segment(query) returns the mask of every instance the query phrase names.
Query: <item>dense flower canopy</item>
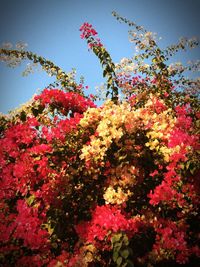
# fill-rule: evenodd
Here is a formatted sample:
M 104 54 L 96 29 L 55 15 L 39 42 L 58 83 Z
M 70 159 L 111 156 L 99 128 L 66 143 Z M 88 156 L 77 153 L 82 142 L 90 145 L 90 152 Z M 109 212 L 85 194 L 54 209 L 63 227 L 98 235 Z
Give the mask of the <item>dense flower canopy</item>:
M 131 38 L 142 52 L 133 59 L 122 59 L 120 63 L 114 64 L 90 23 L 84 23 L 81 27 L 81 38 L 86 39 L 89 47 L 98 57 L 103 68 L 103 74 L 107 79 L 107 100 L 99 107 L 94 104 L 95 97 L 84 96 L 83 85 L 79 85 L 59 68 L 29 52 L 4 49 L 0 50 L 6 57 L 19 60 L 33 58 L 49 71 L 55 74 L 60 84 L 61 89 L 51 87 L 44 90 L 21 108 L 1 117 L 0 154 L 0 260 L 4 266 L 60 267 L 65 266 L 74 267 L 109 266 L 197 266 L 200 255 L 198 224 L 198 208 L 200 203 L 199 170 L 199 105 L 197 91 L 199 81 L 190 81 L 181 76 L 184 68 L 173 69 L 165 64 L 168 56 L 184 45 L 196 46 L 196 40 L 181 41 L 181 45 L 168 47 L 165 51 L 161 51 L 157 45 L 154 34 L 145 30 L 141 27 L 114 14 L 118 19 L 136 28 L 135 33 L 130 32 Z M 142 64 L 146 57 L 152 64 Z M 119 92 L 124 96 L 120 99 Z

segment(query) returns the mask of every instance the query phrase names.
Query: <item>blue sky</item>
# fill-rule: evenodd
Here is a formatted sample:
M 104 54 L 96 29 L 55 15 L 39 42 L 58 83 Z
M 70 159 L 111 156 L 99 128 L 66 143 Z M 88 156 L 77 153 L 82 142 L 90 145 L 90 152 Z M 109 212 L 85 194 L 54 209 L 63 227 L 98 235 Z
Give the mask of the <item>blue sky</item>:
M 89 22 L 95 27 L 103 43 L 111 55 L 114 62 L 118 62 L 121 58 L 133 56 L 134 48 L 128 40 L 128 27 L 124 24 L 120 24 L 112 17 L 111 12 L 114 10 L 123 16 L 143 26 L 149 30 L 158 33 L 162 38 L 161 46 L 166 46 L 177 41 L 179 37 L 184 36 L 191 37 L 196 36 L 200 36 L 200 15 L 199 17 L 200 4 L 199 0 L 118 0 L 26 0 L 0 0 L 0 44 L 7 42 L 15 43 L 21 41 L 28 43 L 28 50 L 32 51 L 52 61 L 66 71 L 76 68 L 78 76 L 83 75 L 85 78 L 85 85 L 89 86 L 89 93 L 93 92 L 96 85 L 100 85 L 103 81 L 101 68 L 95 55 L 88 51 L 86 42 L 80 38 L 79 27 L 84 22 Z M 24 78 L 21 74 L 25 67 L 25 63 L 20 67 L 13 69 L 7 67 L 2 63 L 0 63 L 0 81 L 1 85 L 0 94 L 0 112 L 6 113 L 10 110 L 29 100 L 34 93 L 36 93 L 38 88 L 42 89 L 53 81 L 45 72 L 36 72 Z M 192 51 L 188 54 L 188 59 L 200 59 L 200 50 L 199 48 Z M 183 61 L 187 58 L 184 52 L 179 56 Z

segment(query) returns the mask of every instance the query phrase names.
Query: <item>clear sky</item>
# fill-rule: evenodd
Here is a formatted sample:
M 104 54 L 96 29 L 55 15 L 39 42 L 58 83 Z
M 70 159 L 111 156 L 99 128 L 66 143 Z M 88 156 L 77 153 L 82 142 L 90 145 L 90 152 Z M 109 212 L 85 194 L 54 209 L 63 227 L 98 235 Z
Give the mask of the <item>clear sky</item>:
M 166 46 L 177 41 L 182 36 L 191 37 L 196 36 L 200 36 L 200 0 L 88 0 L 0 0 L 0 44 L 7 42 L 15 43 L 21 41 L 28 43 L 28 50 L 36 53 L 52 61 L 66 71 L 76 68 L 78 76 L 83 75 L 85 78 L 85 85 L 89 86 L 90 93 L 94 91 L 94 87 L 103 81 L 101 68 L 95 55 L 88 51 L 86 42 L 80 38 L 79 27 L 84 22 L 88 22 L 92 24 L 99 34 L 101 40 L 111 55 L 114 62 L 118 62 L 123 57 L 130 57 L 135 52 L 128 40 L 128 29 L 127 25 L 118 23 L 110 14 L 114 10 L 121 15 L 131 20 L 153 32 L 157 32 L 162 38 L 162 45 Z M 36 72 L 26 77 L 22 77 L 21 73 L 25 69 L 25 64 L 15 69 L 8 68 L 2 62 L 0 65 L 0 81 L 1 85 L 0 94 L 0 112 L 6 113 L 10 110 L 29 100 L 34 93 L 36 93 L 38 88 L 42 89 L 53 81 L 45 72 Z M 200 59 L 200 49 L 196 49 L 188 55 L 192 59 Z M 180 59 L 185 59 L 185 54 L 180 55 Z

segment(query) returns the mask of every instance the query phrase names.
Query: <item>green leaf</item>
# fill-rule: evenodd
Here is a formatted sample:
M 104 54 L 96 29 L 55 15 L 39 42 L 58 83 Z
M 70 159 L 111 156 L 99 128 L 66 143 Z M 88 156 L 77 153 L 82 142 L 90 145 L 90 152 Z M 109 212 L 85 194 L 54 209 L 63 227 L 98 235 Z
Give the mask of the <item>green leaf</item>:
M 112 244 L 113 243 L 116 243 L 117 242 L 121 239 L 122 235 L 120 232 L 119 234 L 115 234 L 111 239 Z
M 105 77 L 108 73 L 106 69 L 103 71 L 103 77 Z
M 37 109 L 33 107 L 31 110 L 34 116 L 35 116 L 36 118 L 39 113 L 38 109 Z
M 121 256 L 125 259 L 127 259 L 129 255 L 129 253 L 128 249 L 123 249 L 125 250 L 120 251 Z
M 189 169 L 191 170 L 190 171 L 192 175 L 195 173 L 196 168 L 194 167 Z
M 124 234 L 123 241 L 126 247 L 127 246 L 129 245 L 129 240 L 126 234 L 125 236 Z
M 114 250 L 119 251 L 120 251 L 120 250 L 122 247 L 122 242 L 117 242 L 113 244 Z
M 112 84 L 113 80 L 112 81 L 112 77 L 111 75 L 108 79 L 107 83 L 110 85 Z
M 115 250 L 113 253 L 113 261 L 116 262 L 119 255 L 118 251 Z
M 26 121 L 26 114 L 23 110 L 20 115 L 20 118 L 22 121 Z
M 134 265 L 132 261 L 128 260 L 127 261 L 127 267 L 134 267 Z
M 187 163 L 186 161 L 186 169 L 189 169 L 191 163 L 190 162 L 189 160 Z
M 122 257 L 118 257 L 117 262 L 116 260 L 117 266 L 121 266 L 123 258 L 122 260 Z
M 35 198 L 35 197 L 36 196 L 32 195 L 26 199 L 26 201 L 29 206 L 34 202 Z

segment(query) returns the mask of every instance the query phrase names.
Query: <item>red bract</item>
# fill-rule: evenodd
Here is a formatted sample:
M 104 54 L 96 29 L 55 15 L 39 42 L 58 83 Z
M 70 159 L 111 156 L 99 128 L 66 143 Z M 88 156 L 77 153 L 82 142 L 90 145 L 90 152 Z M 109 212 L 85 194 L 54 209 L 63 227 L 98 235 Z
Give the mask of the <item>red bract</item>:
M 82 32 L 80 36 L 82 40 L 83 39 L 87 39 L 88 40 L 88 44 L 89 48 L 96 47 L 94 46 L 101 47 L 103 46 L 100 40 L 100 39 L 95 37 L 97 34 L 96 30 L 92 27 L 92 25 L 88 23 L 84 23 L 80 28 L 81 33 Z
M 188 260 L 189 252 L 189 248 L 187 247 L 186 236 L 186 232 L 187 228 L 186 225 L 178 224 L 175 223 L 175 222 L 163 219 L 158 220 L 160 221 L 155 222 L 155 223 L 154 227 L 157 234 L 156 238 L 156 242 L 154 246 L 154 250 L 159 254 L 164 254 L 164 256 L 166 251 L 166 258 L 168 257 L 167 255 L 170 251 L 175 254 L 176 259 L 177 263 L 183 264 L 187 262 Z
M 67 119 L 69 118 L 63 119 L 55 123 L 55 126 L 51 127 L 43 126 L 42 129 L 42 138 L 46 139 L 48 142 L 54 140 L 61 140 L 63 143 L 67 135 L 68 134 L 72 131 L 75 130 L 79 122 L 82 117 L 82 115 L 78 113 L 75 113 L 73 118 Z
M 140 220 L 139 218 L 135 218 L 129 219 L 123 214 L 122 214 L 120 209 L 114 206 L 106 205 L 104 206 L 97 206 L 93 212 L 92 213 L 92 220 L 88 222 L 83 222 L 76 226 L 76 230 L 78 234 L 81 238 L 87 242 L 94 244 L 98 243 L 97 244 L 101 246 L 100 242 L 104 241 L 109 232 L 110 232 L 111 236 L 114 233 L 120 232 L 124 232 L 130 236 L 130 237 L 134 235 L 138 230 L 140 224 Z M 109 248 L 109 243 L 108 246 Z
M 14 125 L 10 125 L 10 127 L 6 130 L 4 134 L 4 138 L 0 140 L 0 145 L 1 149 L 0 151 L 1 155 L 6 153 L 13 157 L 17 156 L 18 153 L 19 155 L 20 146 L 22 146 L 26 145 L 25 147 L 32 144 L 35 140 L 37 133 L 35 129 L 35 127 L 39 125 L 39 124 L 36 118 L 32 117 L 33 118 L 28 118 L 26 122 L 22 124 L 23 123 L 18 123 Z
M 156 99 L 153 104 L 154 106 L 154 108 L 155 112 L 159 114 L 160 113 L 167 109 L 167 107 L 163 104 L 165 103 L 163 103 L 157 99 Z
M 34 267 L 40 267 L 44 265 L 44 264 L 48 262 L 48 259 L 45 259 L 46 255 L 33 255 L 31 256 L 23 256 L 17 261 L 17 265 L 15 266 L 20 267 L 22 266 L 27 267 L 29 266 Z
M 1 177 L 0 182 L 1 186 L 0 193 L 0 199 L 3 195 L 3 198 L 7 196 L 13 197 L 16 193 L 16 188 L 17 190 L 18 184 L 17 179 L 18 175 L 23 176 L 25 180 L 26 173 L 30 175 L 31 174 L 32 164 L 30 160 L 25 160 L 27 159 L 25 151 L 27 149 L 35 143 L 37 144 L 36 137 L 37 139 L 37 133 L 36 128 L 39 124 L 35 118 L 28 118 L 26 122 L 22 124 L 23 123 L 17 123 L 16 125 L 12 125 L 6 130 L 4 134 L 4 138 L 0 140 L 0 153 L 2 160 L 1 164 L 0 177 Z M 24 157 L 24 164 L 22 163 L 23 159 Z M 18 161 L 20 158 L 20 162 Z
M 159 204 L 161 202 L 167 203 L 169 205 L 173 205 L 171 204 L 175 202 L 179 203 L 179 205 L 183 206 L 185 202 L 184 202 L 182 194 L 181 194 L 176 191 L 177 190 L 172 188 L 171 184 L 170 184 L 165 181 L 162 182 L 162 183 L 155 188 L 153 194 L 151 191 L 149 195 L 148 195 L 150 198 L 150 204 L 155 205 Z
M 83 113 L 89 107 L 95 107 L 94 103 L 89 99 L 87 99 L 80 95 L 72 92 L 64 92 L 58 89 L 44 89 L 44 90 L 40 95 L 36 96 L 35 95 L 35 100 L 40 100 L 41 104 L 42 105 L 47 106 L 49 105 L 59 110 L 65 115 L 67 115 L 70 110 L 73 113 L 77 112 L 78 113 Z
M 91 35 L 93 36 L 97 35 L 97 34 L 96 30 L 92 27 L 92 25 L 88 23 L 84 23 L 80 28 L 81 33 L 82 32 L 81 36 L 82 40 L 83 38 L 87 38 L 91 36 Z
M 15 231 L 14 232 L 13 237 L 20 239 L 22 239 L 24 245 L 33 249 L 47 250 L 48 248 L 48 239 L 49 233 L 45 230 L 41 229 L 42 223 L 42 222 L 38 215 L 38 209 L 33 207 L 28 207 L 25 201 L 23 200 L 18 200 L 17 204 L 17 208 L 18 214 L 14 223 L 15 227 Z
M 12 223 L 14 222 L 16 218 L 16 214 L 9 214 L 9 209 L 6 204 L 1 203 L 0 211 L 1 209 L 0 218 L 0 240 L 1 244 L 9 242 L 11 236 L 15 228 L 15 225 Z
M 44 228 L 43 223 L 47 223 L 46 218 L 46 213 L 51 205 L 55 206 L 62 202 L 57 198 L 61 189 L 67 185 L 62 176 L 65 176 L 65 172 L 60 173 L 56 170 L 57 166 L 54 163 L 54 159 L 53 155 L 56 149 L 64 143 L 68 134 L 75 131 L 83 112 L 89 107 L 95 107 L 92 101 L 76 94 L 70 93 L 65 93 L 60 90 L 45 90 L 40 96 L 35 97 L 35 100 L 46 108 L 50 106 L 53 108 L 61 109 L 61 113 L 67 115 L 69 111 L 71 118 L 66 118 L 58 117 L 53 122 L 50 127 L 45 126 L 33 117 L 27 117 L 25 121 L 18 121 L 12 124 L 4 131 L 3 136 L 0 141 L 1 167 L 0 171 L 1 177 L 0 181 L 1 187 L 0 192 L 0 196 L 2 200 L 2 222 L 0 228 L 2 242 L 9 242 L 14 239 L 23 241 L 23 246 L 32 250 L 49 251 L 49 234 Z M 25 265 L 32 261 L 37 266 L 41 266 L 41 261 L 39 256 L 23 257 L 18 263 Z M 28 206 L 25 200 L 18 200 L 18 198 L 27 198 L 27 202 L 30 203 L 36 202 L 36 206 Z M 5 204 L 7 198 L 15 204 L 11 206 Z M 65 165 L 61 164 L 60 168 Z M 52 155 L 52 160 L 49 156 Z M 10 246 L 10 252 L 12 251 Z

